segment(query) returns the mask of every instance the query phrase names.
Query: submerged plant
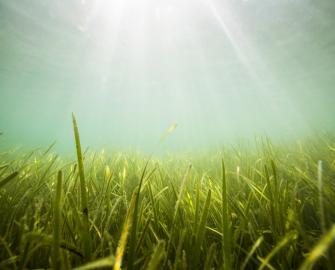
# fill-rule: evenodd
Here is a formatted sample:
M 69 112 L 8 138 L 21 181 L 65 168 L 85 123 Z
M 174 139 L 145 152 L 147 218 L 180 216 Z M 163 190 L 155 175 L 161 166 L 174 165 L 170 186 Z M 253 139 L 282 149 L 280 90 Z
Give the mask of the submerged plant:
M 255 149 L 233 147 L 224 151 L 191 155 L 184 157 L 176 156 L 158 159 L 142 156 L 137 153 L 120 153 L 114 154 L 82 152 L 77 121 L 73 115 L 73 123 L 76 151 L 76 161 L 62 159 L 51 152 L 52 146 L 45 150 L 35 150 L 29 153 L 3 153 L 0 158 L 0 269 L 52 268 L 57 269 L 97 269 L 101 268 L 128 269 L 310 269 L 333 269 L 334 262 L 335 187 L 333 181 L 335 174 L 335 153 L 330 145 L 334 145 L 335 141 L 333 137 L 314 138 L 298 145 L 276 146 L 267 141 L 260 141 Z

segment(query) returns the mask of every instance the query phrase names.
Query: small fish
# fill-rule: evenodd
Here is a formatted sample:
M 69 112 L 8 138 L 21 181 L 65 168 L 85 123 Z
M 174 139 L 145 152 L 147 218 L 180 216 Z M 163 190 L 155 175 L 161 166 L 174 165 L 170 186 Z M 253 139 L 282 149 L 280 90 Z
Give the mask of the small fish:
M 174 123 L 167 129 L 166 130 L 161 136 L 160 141 L 162 141 L 168 136 L 172 133 L 174 132 L 177 127 L 177 125 L 178 124 Z
M 3 132 L 0 132 L 0 136 L 3 135 Z

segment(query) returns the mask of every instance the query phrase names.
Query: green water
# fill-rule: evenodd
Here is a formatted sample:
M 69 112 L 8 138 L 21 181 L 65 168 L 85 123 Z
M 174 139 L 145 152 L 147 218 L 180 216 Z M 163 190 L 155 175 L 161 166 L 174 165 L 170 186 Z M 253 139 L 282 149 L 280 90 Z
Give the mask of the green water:
M 140 1 L 118 0 L 74 1 L 0 0 L 0 114 L 1 148 L 16 146 L 32 147 L 45 146 L 56 140 L 59 151 L 73 150 L 73 139 L 71 125 L 71 111 L 77 115 L 83 144 L 94 148 L 127 149 L 132 148 L 150 151 L 154 148 L 163 131 L 175 122 L 179 126 L 164 144 L 163 151 L 170 151 L 217 147 L 228 141 L 265 135 L 275 139 L 296 139 L 312 133 L 334 130 L 335 96 L 335 0 L 313 1 L 306 0 L 288 1 L 253 0 L 245 1 L 176 0 L 164 1 L 150 0 Z

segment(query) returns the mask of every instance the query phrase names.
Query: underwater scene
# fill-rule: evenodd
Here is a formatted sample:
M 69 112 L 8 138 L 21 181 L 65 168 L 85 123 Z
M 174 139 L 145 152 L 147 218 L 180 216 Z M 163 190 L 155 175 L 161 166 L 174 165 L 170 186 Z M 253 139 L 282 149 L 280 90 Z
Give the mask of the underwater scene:
M 91 0 L 0 0 L 0 269 L 112 269 L 117 270 L 246 269 L 335 269 L 335 0 Z

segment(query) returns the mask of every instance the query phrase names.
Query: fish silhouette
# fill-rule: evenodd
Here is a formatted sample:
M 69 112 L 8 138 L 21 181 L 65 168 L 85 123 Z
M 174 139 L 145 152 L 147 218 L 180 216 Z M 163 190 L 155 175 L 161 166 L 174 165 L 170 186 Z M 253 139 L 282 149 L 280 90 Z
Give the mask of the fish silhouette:
M 166 140 L 165 139 L 165 138 L 175 131 L 176 127 L 177 129 L 177 124 L 175 123 L 173 123 L 169 128 L 165 130 L 165 131 L 161 136 L 160 141 Z

